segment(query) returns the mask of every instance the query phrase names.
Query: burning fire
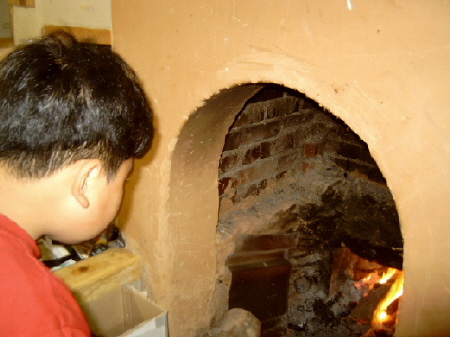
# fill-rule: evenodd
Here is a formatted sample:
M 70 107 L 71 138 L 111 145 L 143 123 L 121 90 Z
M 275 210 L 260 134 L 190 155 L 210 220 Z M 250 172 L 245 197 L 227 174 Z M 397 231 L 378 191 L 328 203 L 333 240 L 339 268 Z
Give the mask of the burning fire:
M 389 306 L 398 298 L 402 295 L 403 291 L 403 283 L 404 279 L 403 275 L 403 271 L 398 270 L 393 268 L 389 268 L 383 275 L 379 282 L 381 285 L 393 279 L 393 283 L 390 289 L 384 298 L 379 304 L 374 313 L 372 324 L 373 328 L 383 327 L 387 325 L 395 324 L 395 312 L 392 316 L 388 311 Z
M 392 278 L 392 277 L 398 270 L 394 268 L 388 268 L 388 270 L 384 273 L 383 274 L 379 281 L 380 284 L 385 284 L 388 280 Z

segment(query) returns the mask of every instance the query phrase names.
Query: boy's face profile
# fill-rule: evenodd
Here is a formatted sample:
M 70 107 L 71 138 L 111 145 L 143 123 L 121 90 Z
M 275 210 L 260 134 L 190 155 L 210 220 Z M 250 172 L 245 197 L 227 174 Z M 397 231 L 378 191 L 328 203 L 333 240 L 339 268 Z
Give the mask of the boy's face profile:
M 101 163 L 96 160 L 81 161 L 75 164 L 77 171 L 73 175 L 72 181 L 69 180 L 70 187 L 66 185 L 65 187 L 61 186 L 64 190 L 62 194 L 70 188 L 70 194 L 67 201 L 63 203 L 63 216 L 61 216 L 61 222 L 57 222 L 46 230 L 45 234 L 55 240 L 65 243 L 77 243 L 91 239 L 103 231 L 111 221 L 113 221 L 120 207 L 126 181 L 133 169 L 133 159 L 127 159 L 121 166 L 114 177 L 108 179 L 107 173 L 101 168 Z

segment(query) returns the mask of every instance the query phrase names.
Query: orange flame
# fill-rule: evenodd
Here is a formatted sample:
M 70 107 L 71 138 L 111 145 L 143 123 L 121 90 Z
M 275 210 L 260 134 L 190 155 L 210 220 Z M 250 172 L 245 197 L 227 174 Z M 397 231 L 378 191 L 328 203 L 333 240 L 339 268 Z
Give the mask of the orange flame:
M 379 304 L 377 308 L 374 313 L 372 324 L 373 327 L 381 326 L 385 323 L 390 320 L 389 314 L 387 312 L 387 308 L 398 298 L 403 294 L 403 280 L 404 282 L 403 272 L 393 268 L 389 268 L 387 272 L 381 277 L 380 283 L 386 283 L 389 279 L 394 278 L 395 280 L 390 289 L 383 300 Z
M 379 281 L 380 284 L 385 284 L 388 280 L 392 278 L 395 273 L 399 271 L 398 270 L 394 268 L 388 268 L 386 272 L 384 273 Z

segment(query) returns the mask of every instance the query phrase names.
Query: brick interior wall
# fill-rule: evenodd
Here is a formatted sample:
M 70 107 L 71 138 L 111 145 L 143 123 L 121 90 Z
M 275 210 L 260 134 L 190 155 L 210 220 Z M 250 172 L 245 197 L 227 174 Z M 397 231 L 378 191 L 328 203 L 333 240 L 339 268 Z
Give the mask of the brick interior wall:
M 366 144 L 342 121 L 323 109 L 314 101 L 295 91 L 276 85 L 269 85 L 251 99 L 237 116 L 227 135 L 219 167 L 219 186 L 220 206 L 217 230 L 217 258 L 218 272 L 216 297 L 218 305 L 226 302 L 231 276 L 225 265 L 225 259 L 233 252 L 236 234 L 250 234 L 299 233 L 298 249 L 290 250 L 289 259 L 293 265 L 290 284 L 289 316 L 284 320 L 286 325 L 300 326 L 305 319 L 320 315 L 317 308 L 322 308 L 328 294 L 331 255 L 333 248 L 347 245 L 361 256 L 401 268 L 401 249 L 403 244 L 395 204 L 381 172 L 371 156 Z M 299 285 L 306 281 L 315 291 L 304 292 Z
M 275 185 L 288 176 L 295 176 L 300 169 L 304 173 L 310 170 L 321 168 L 324 159 L 328 159 L 326 164 L 342 169 L 342 174 L 352 174 L 370 181 L 385 184 L 385 180 L 369 152 L 366 144 L 341 121 L 322 109 L 316 102 L 296 92 L 279 87 L 268 87 L 250 101 L 236 119 L 227 137 L 220 165 L 220 181 L 219 194 L 223 202 L 228 199 L 234 204 L 250 196 L 259 195 L 262 190 Z

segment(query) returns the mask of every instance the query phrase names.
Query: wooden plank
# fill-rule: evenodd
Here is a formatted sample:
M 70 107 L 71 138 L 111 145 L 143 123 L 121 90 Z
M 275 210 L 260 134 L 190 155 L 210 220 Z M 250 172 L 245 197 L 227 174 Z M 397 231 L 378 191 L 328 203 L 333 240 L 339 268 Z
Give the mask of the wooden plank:
M 100 44 L 107 45 L 112 45 L 112 34 L 111 30 L 105 29 L 97 29 L 81 27 L 63 26 L 59 26 L 45 25 L 44 28 L 44 34 L 47 35 L 55 31 L 61 30 L 69 33 L 73 35 L 81 42 L 87 42 Z
M 5 48 L 12 47 L 14 44 L 14 42 L 12 38 L 0 38 L 0 48 Z
M 77 299 L 81 304 L 89 302 L 119 287 L 123 284 L 134 283 L 142 278 L 142 265 L 139 256 L 123 248 L 110 248 L 102 253 L 84 260 L 80 261 L 73 265 L 56 270 L 55 274 L 62 278 L 71 289 Z

